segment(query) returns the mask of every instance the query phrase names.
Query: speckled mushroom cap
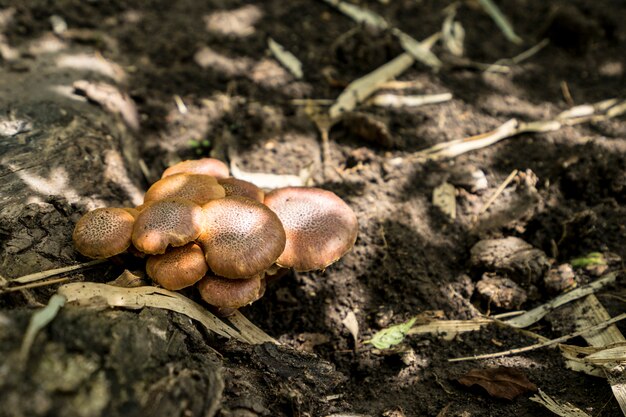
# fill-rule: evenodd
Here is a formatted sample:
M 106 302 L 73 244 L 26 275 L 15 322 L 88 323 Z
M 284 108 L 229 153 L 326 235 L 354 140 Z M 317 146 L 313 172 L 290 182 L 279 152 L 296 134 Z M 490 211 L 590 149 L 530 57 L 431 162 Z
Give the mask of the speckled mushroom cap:
M 215 274 L 229 278 L 246 278 L 259 274 L 272 265 L 285 248 L 285 233 L 282 225 L 275 213 L 268 209 L 265 205 L 244 197 L 231 196 L 209 202 L 203 206 L 205 223 L 205 228 L 198 240 L 205 254 L 208 265 Z
M 200 205 L 204 204 L 214 199 L 223 198 L 225 194 L 224 188 L 217 183 L 217 179 L 213 176 L 184 173 L 180 173 L 165 177 L 154 183 L 146 192 L 144 198 L 144 204 L 153 201 L 161 200 L 169 198 L 184 198 L 192 201 Z
M 101 259 L 111 257 L 121 253 L 127 250 L 131 244 L 131 237 L 135 218 L 130 212 L 123 208 L 99 208 L 85 214 L 76 224 L 72 237 L 76 250 L 85 256 L 92 258 Z
M 163 254 L 169 245 L 176 247 L 184 245 L 198 238 L 203 228 L 203 216 L 202 207 L 189 200 L 177 198 L 148 202 L 136 219 L 132 234 L 132 242 L 137 249 L 147 254 Z
M 293 268 L 297 271 L 305 271 L 323 269 L 336 261 L 351 249 L 355 243 L 358 231 L 358 224 L 356 216 L 352 209 L 340 198 L 332 192 L 318 188 L 300 187 L 286 187 L 269 192 L 265 198 L 265 204 L 278 215 L 285 229 L 287 240 L 285 249 L 276 262 L 280 267 Z
M 222 309 L 237 309 L 252 303 L 260 298 L 264 292 L 264 286 L 260 275 L 247 279 L 243 279 L 235 280 L 217 276 L 207 275 L 198 282 L 197 286 L 202 298 L 209 304 Z
M 179 173 L 189 173 L 206 175 L 210 175 L 219 178 L 225 178 L 229 176 L 229 167 L 223 162 L 214 158 L 202 158 L 204 159 L 182 161 L 166 169 L 162 174 L 162 178 Z
M 232 177 L 227 177 L 229 178 L 217 179 L 218 183 L 224 188 L 226 196 L 239 196 L 246 197 L 259 202 L 263 204 L 265 192 L 252 183 Z
M 199 246 L 194 243 L 190 243 L 183 246 L 174 248 L 169 248 L 163 255 L 154 255 L 149 257 L 146 264 L 146 269 L 148 276 L 163 287 L 169 290 L 178 290 L 192 285 L 199 281 L 208 271 L 208 266 L 206 263 L 204 254 Z

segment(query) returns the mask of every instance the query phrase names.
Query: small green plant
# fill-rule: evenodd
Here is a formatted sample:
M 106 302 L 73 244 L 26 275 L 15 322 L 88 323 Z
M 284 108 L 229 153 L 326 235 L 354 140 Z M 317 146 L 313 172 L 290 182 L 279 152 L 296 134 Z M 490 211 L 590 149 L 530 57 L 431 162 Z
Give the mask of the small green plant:
M 405 322 L 391 326 L 375 333 L 371 339 L 364 342 L 371 344 L 378 349 L 387 349 L 402 342 L 408 332 L 415 323 L 418 318 L 414 317 Z
M 195 153 L 199 155 L 202 155 L 207 154 L 211 144 L 210 140 L 206 139 L 200 140 L 195 140 L 193 139 L 189 141 L 189 146 L 193 149 L 195 149 Z
M 584 268 L 589 266 L 602 265 L 606 265 L 606 261 L 603 254 L 599 252 L 593 252 L 582 257 L 571 260 L 571 264 L 573 268 Z

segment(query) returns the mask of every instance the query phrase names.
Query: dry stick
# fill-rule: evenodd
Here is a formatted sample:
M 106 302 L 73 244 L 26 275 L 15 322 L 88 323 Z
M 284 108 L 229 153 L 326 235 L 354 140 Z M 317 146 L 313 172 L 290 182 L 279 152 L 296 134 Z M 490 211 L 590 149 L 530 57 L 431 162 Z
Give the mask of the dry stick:
M 15 283 L 24 284 L 37 281 L 54 276 L 78 270 L 85 269 L 107 262 L 107 259 L 99 259 L 81 264 L 49 270 L 41 272 L 31 274 L 27 275 L 14 279 L 10 280 L 10 283 Z
M 479 216 L 486 212 L 490 206 L 494 203 L 497 198 L 504 190 L 508 185 L 515 177 L 519 171 L 515 168 L 509 175 L 496 190 L 481 209 L 478 214 Z
M 13 287 L 2 289 L 0 289 L 0 294 L 11 292 L 19 291 L 28 289 L 51 285 L 63 282 L 70 280 L 67 276 L 63 278 L 59 278 L 42 282 L 34 283 Z
M 487 359 L 500 357 L 534 350 L 560 343 L 573 338 L 580 336 L 589 332 L 605 328 L 619 321 L 626 319 L 626 313 L 623 313 L 605 322 L 592 326 L 588 327 L 577 332 L 554 339 L 545 342 L 501 352 L 465 357 L 448 359 L 449 362 L 453 362 L 473 360 Z

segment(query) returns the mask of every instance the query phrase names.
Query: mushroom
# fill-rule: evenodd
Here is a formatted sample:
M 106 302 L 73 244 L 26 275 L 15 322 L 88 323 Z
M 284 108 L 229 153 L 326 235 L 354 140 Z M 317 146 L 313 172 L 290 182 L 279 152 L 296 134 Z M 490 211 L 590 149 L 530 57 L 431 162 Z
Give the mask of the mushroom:
M 203 206 L 205 228 L 198 240 L 206 256 L 207 263 L 213 272 L 221 276 L 234 279 L 251 277 L 261 273 L 271 266 L 282 252 L 285 246 L 285 232 L 279 218 L 263 204 L 244 197 L 232 196 L 211 201 Z
M 214 199 L 223 198 L 225 194 L 224 188 L 218 184 L 216 178 L 208 175 L 203 175 L 184 173 L 179 173 L 165 177 L 154 183 L 146 192 L 144 198 L 144 204 L 152 201 L 161 200 L 169 198 L 184 198 L 192 201 L 200 205 L 204 204 Z
M 358 222 L 355 214 L 349 206 L 333 192 L 316 188 L 302 187 L 286 187 L 269 192 L 265 198 L 265 204 L 278 215 L 284 227 L 287 239 L 285 249 L 276 262 L 280 267 L 293 268 L 297 271 L 305 271 L 322 269 L 335 262 L 351 249 L 355 243 L 358 231 Z
M 91 258 L 102 259 L 112 257 L 125 251 L 131 246 L 131 237 L 135 221 L 135 217 L 126 209 L 122 208 L 99 208 L 85 214 L 77 223 L 72 236 L 75 248 L 82 254 Z
M 239 196 L 246 197 L 259 202 L 263 204 L 264 198 L 264 191 L 250 182 L 231 177 L 219 179 L 216 181 L 224 188 L 226 196 Z
M 146 264 L 146 272 L 151 278 L 163 287 L 169 290 L 178 290 L 193 285 L 198 281 L 207 273 L 208 269 L 202 249 L 196 243 L 189 243 L 183 246 L 169 249 L 163 255 L 154 255 L 149 257 Z
M 251 278 L 235 280 L 212 275 L 207 275 L 198 282 L 197 286 L 201 296 L 207 303 L 220 309 L 222 313 L 226 314 L 230 313 L 239 308 L 248 305 L 262 297 L 265 290 L 264 282 L 259 274 Z
M 166 169 L 163 173 L 161 179 L 179 173 L 187 173 L 209 175 L 219 178 L 227 178 L 229 175 L 229 167 L 223 162 L 214 158 L 202 158 L 204 159 L 182 161 Z
M 147 254 L 163 254 L 169 245 L 176 247 L 184 245 L 198 238 L 203 228 L 203 214 L 202 207 L 189 200 L 177 198 L 148 202 L 136 219 L 132 234 L 132 242 L 137 249 Z

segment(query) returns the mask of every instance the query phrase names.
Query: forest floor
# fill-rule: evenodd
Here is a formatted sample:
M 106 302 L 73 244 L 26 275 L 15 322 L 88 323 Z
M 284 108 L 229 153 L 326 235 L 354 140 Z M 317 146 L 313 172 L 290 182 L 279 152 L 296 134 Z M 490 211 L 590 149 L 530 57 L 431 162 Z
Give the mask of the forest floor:
M 465 31 L 463 56 L 459 59 L 440 41 L 431 49 L 444 64 L 436 71 L 418 61 L 380 91 L 401 96 L 451 93 L 451 100 L 417 107 L 361 105 L 331 128 L 326 156 L 305 99 L 335 100 L 347 85 L 405 52 L 393 33 L 358 24 L 325 2 L 312 0 L 224 1 L 42 1 L 0 2 L 0 9 L 14 9 L 4 31 L 6 44 L 19 47 L 49 34 L 52 22 L 74 32 L 63 41 L 95 46 L 104 61 L 116 64 L 112 73 L 138 108 L 140 158 L 146 163 L 144 190 L 163 169 L 178 160 L 210 155 L 234 161 L 244 173 L 309 174 L 313 185 L 334 191 L 356 211 L 361 229 L 354 250 L 323 272 L 291 273 L 268 286 L 265 297 L 241 311 L 256 325 L 290 349 L 303 353 L 326 373 L 326 386 L 315 386 L 306 365 L 276 386 L 263 364 L 251 363 L 276 357 L 269 347 L 263 352 L 203 336 L 186 342 L 189 352 L 217 351 L 225 382 L 217 415 L 230 416 L 357 416 L 553 416 L 526 393 L 512 400 L 494 398 L 480 389 L 463 387 L 457 380 L 473 368 L 515 367 L 541 390 L 561 402 L 570 402 L 593 417 L 622 415 L 607 380 L 567 369 L 559 349 L 547 348 L 481 361 L 448 362 L 452 358 L 507 350 L 530 345 L 537 341 L 508 327 L 494 325 L 446 339 L 434 334 L 411 334 L 387 350 L 364 343 L 379 331 L 417 316 L 420 324 L 432 319 L 468 319 L 535 307 L 555 297 L 541 274 L 535 279 L 518 279 L 517 288 L 524 295 L 507 306 L 480 293 L 477 284 L 489 270 L 471 259 L 471 247 L 484 238 L 519 237 L 545 254 L 546 262 L 555 267 L 599 251 L 619 269 L 626 254 L 626 122 L 624 117 L 600 119 L 543 133 L 524 133 L 451 158 L 430 159 L 418 152 L 436 144 L 490 132 L 513 118 L 523 122 L 548 120 L 575 106 L 626 96 L 626 4 L 609 1 L 540 1 L 498 2 L 522 41 L 510 42 L 476 1 L 458 2 L 454 19 Z M 358 4 L 379 14 L 392 26 L 421 41 L 440 31 L 453 1 L 369 0 Z M 612 317 L 624 311 L 626 293 L 622 273 L 617 283 L 595 294 Z M 557 312 L 529 329 L 550 339 L 574 332 L 574 324 Z M 269 36 L 302 61 L 303 78 L 297 79 L 267 51 Z M 452 184 L 456 211 L 454 220 L 433 202 L 433 191 L 443 183 Z M 112 280 L 125 268 L 108 264 L 84 274 L 87 279 Z M 534 54 L 519 62 L 506 61 L 496 68 L 485 65 L 518 55 L 548 38 Z M 597 279 L 593 270 L 575 269 L 575 286 Z M 18 294 L 0 304 L 4 310 L 23 307 L 26 302 Z M 513 172 L 512 179 L 484 211 L 486 202 Z M 123 313 L 137 320 L 159 320 L 141 313 Z M 44 302 L 53 288 L 34 293 Z M 131 201 L 120 188 L 119 201 Z M 586 345 L 581 337 L 567 343 Z M 68 325 L 82 320 L 72 315 Z

